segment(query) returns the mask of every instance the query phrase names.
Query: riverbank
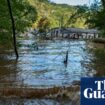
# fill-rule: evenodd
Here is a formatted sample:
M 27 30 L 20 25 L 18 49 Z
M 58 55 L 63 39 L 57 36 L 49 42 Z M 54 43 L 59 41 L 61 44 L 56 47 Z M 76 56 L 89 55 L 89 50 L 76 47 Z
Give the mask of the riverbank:
M 94 39 L 93 42 L 97 43 L 101 43 L 105 44 L 105 38 L 96 38 L 98 39 Z
M 98 39 L 93 39 L 93 40 L 88 42 L 88 47 L 91 49 L 103 49 L 104 51 L 105 45 L 105 38 L 96 38 Z
M 4 88 L 0 88 L 0 96 L 5 97 L 17 97 L 30 99 L 35 98 L 44 98 L 42 97 L 55 98 L 63 97 L 74 98 L 70 96 L 73 95 L 75 95 L 79 92 L 80 88 L 80 86 L 78 85 L 71 85 L 73 86 L 65 87 L 59 87 L 45 88 L 38 88 L 24 87 L 12 87 Z
M 66 105 L 79 105 L 80 101 L 80 86 L 78 85 L 71 85 L 73 86 L 65 87 L 61 87 L 45 88 L 42 89 L 38 88 L 24 88 L 26 87 L 22 88 L 1 88 L 0 91 L 0 96 L 3 96 L 1 97 L 0 98 L 0 103 L 4 98 L 6 102 L 6 98 L 8 100 L 12 100 L 8 102 L 10 102 L 14 103 L 14 105 L 16 104 L 16 99 L 19 102 L 23 102 L 18 99 L 25 100 L 26 100 L 26 101 L 22 103 L 26 103 L 28 99 L 29 100 L 34 100 L 27 103 L 29 104 L 26 105 L 29 105 L 33 103 L 33 104 L 38 105 L 43 105 L 45 104 L 42 104 L 42 100 L 47 100 L 44 102 L 47 102 L 47 104 L 46 105 L 54 105 L 55 102 L 56 104 L 57 105 L 61 105 L 62 103 L 62 99 L 63 101 L 63 103 Z M 48 103 L 47 101 L 49 100 L 49 101 Z M 38 99 L 38 103 L 37 101 Z M 4 105 L 3 103 L 2 105 Z M 36 103 L 38 104 L 35 104 Z M 51 104 L 52 103 L 54 104 Z
M 44 105 L 44 104 L 36 104 L 37 98 L 39 103 L 40 100 L 40 103 L 42 102 L 42 99 L 50 99 L 47 105 L 79 105 L 80 100 L 80 84 L 77 82 L 74 83 L 74 81 L 80 81 L 81 76 L 82 77 L 92 76 L 94 75 L 94 71 L 90 70 L 89 66 L 87 67 L 91 62 L 92 56 L 93 56 L 91 52 L 89 52 L 88 44 L 87 41 L 81 40 L 60 40 L 50 41 L 50 40 L 38 42 L 38 46 L 39 48 L 40 49 L 36 50 L 33 45 L 37 42 L 35 40 L 30 38 L 31 39 L 26 39 L 18 41 L 20 45 L 18 49 L 19 55 L 20 56 L 18 61 L 14 60 L 14 56 L 9 56 L 8 54 L 8 58 L 4 52 L 2 56 L 5 56 L 5 59 L 2 59 L 0 63 L 1 67 L 0 72 L 0 77 L 1 77 L 0 81 L 1 85 L 0 92 L 0 101 L 2 101 L 2 98 L 6 100 L 6 99 L 10 101 L 7 102 L 12 102 L 14 97 L 14 102 L 18 102 L 16 100 L 16 98 L 20 103 L 22 100 L 27 99 L 24 101 L 32 100 L 30 99 L 35 100 L 36 103 L 34 104 L 33 105 Z M 68 57 L 68 64 L 66 67 L 63 62 L 67 51 L 68 50 L 69 50 Z M 18 86 L 23 83 L 23 86 L 27 86 L 26 87 Z M 5 104 L 0 103 L 0 105 L 5 105 Z M 32 105 L 31 103 L 26 105 Z M 12 105 L 11 103 L 10 104 L 6 104 L 8 105 Z M 30 86 L 34 86 L 35 88 L 34 88 Z M 21 101 L 17 99 L 18 97 Z M 53 104 L 48 104 L 51 103 L 54 102 Z M 37 87 L 42 87 L 40 88 L 36 88 Z M 11 98 L 11 100 L 8 99 Z M 12 86 L 14 87 L 9 87 Z M 65 103 L 67 102 L 68 104 Z

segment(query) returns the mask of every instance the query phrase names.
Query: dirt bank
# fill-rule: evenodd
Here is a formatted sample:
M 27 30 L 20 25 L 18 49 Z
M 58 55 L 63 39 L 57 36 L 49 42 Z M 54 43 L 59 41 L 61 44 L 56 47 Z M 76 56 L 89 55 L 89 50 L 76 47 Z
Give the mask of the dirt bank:
M 36 98 L 51 97 L 49 98 L 56 97 L 60 97 L 61 95 L 65 97 L 72 97 L 69 95 L 74 95 L 78 93 L 80 89 L 80 87 L 78 86 L 72 86 L 68 87 L 61 87 L 47 88 L 43 89 L 37 88 L 24 88 L 26 87 L 20 88 L 0 88 L 0 96 L 6 97 L 4 96 L 9 97 L 15 97 L 26 98 L 30 98 L 28 99 L 32 98 Z
M 105 44 L 105 38 L 96 38 L 98 39 L 94 39 L 93 42 L 97 43 L 101 43 Z

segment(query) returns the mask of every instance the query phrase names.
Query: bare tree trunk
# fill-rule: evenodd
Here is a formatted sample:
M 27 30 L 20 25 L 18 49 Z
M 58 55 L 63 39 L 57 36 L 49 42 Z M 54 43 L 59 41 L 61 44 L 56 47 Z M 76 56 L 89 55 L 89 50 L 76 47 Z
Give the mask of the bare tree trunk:
M 13 36 L 13 40 L 14 50 L 16 55 L 16 59 L 18 59 L 19 55 L 18 57 L 18 53 L 16 45 L 16 35 L 15 28 L 15 24 L 13 16 L 11 7 L 10 0 L 7 0 L 7 1 L 9 12 L 11 19 L 12 26 Z
M 67 49 L 65 60 L 64 58 L 64 63 L 67 68 L 68 62 L 68 51 Z

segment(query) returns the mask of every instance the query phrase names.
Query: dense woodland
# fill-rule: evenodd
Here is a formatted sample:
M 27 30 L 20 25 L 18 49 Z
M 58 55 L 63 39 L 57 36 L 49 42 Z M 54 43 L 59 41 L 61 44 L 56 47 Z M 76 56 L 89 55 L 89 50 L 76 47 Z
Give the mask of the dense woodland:
M 0 14 L 0 47 L 3 46 L 8 45 L 8 47 L 12 47 L 12 34 L 14 29 L 13 28 L 12 30 L 13 26 L 11 19 L 11 15 L 10 12 L 12 13 L 15 31 L 16 36 L 22 32 L 24 32 L 30 27 L 31 29 L 31 27 L 39 29 L 42 31 L 50 29 L 56 27 L 68 27 L 87 28 L 96 28 L 100 30 L 101 30 L 103 36 L 104 36 L 105 26 L 105 0 L 101 0 L 101 2 L 99 2 L 96 0 L 94 0 L 94 3 L 89 6 L 84 5 L 82 6 L 72 6 L 65 4 L 57 4 L 50 2 L 50 0 L 1 0 L 0 7 L 1 7 Z M 9 9 L 8 1 L 10 2 L 10 7 Z M 11 10 L 11 11 L 9 10 L 10 8 Z

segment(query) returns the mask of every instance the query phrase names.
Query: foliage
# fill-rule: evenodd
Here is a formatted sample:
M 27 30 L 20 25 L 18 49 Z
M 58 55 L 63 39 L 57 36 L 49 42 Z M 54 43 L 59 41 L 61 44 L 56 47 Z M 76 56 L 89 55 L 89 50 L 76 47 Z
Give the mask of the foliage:
M 30 27 L 32 23 L 36 20 L 37 14 L 35 7 L 34 8 L 31 4 L 30 5 L 28 1 L 24 0 L 10 0 L 12 10 L 14 21 L 15 19 L 15 26 L 17 34 L 20 32 L 22 32 L 26 29 L 28 28 L 26 27 Z M 12 28 L 11 21 L 8 8 L 7 3 L 7 1 L 5 0 L 1 0 L 0 7 L 1 7 L 0 14 L 0 44 L 5 45 L 3 44 L 10 43 L 8 44 L 12 45 Z
M 81 7 L 82 6 L 72 6 L 65 4 L 59 4 L 53 3 L 48 0 L 30 0 L 30 3 L 35 7 L 36 7 L 38 14 L 38 18 L 36 22 L 34 23 L 33 27 L 36 28 L 37 28 L 37 25 L 39 21 L 41 18 L 42 17 L 47 17 L 49 19 L 50 23 L 50 28 L 61 27 L 66 27 L 64 26 L 69 27 L 73 27 L 71 26 L 81 28 L 86 28 L 87 26 L 85 24 L 85 18 L 83 17 L 83 13 L 85 16 L 85 12 L 83 11 L 81 17 L 80 19 L 80 17 L 76 17 L 75 20 L 74 22 L 74 20 L 70 18 L 73 14 L 77 13 Z M 84 10 L 84 6 L 81 8 L 83 8 L 82 10 Z M 71 22 L 67 22 L 69 21 L 69 17 Z
M 14 2 L 11 2 L 12 6 L 13 9 L 12 9 L 15 21 L 16 25 L 17 32 L 25 31 L 23 30 L 25 29 L 30 26 L 31 26 L 31 24 L 36 20 L 37 14 L 36 16 L 37 13 L 35 7 L 33 7 L 29 4 L 30 3 L 25 1 L 27 0 L 17 0 L 19 1 L 15 0 L 11 0 Z
M 86 28 L 87 26 L 85 26 L 85 21 L 86 21 L 87 14 L 86 16 L 87 12 L 90 9 L 85 5 L 84 6 L 76 6 L 77 7 L 77 10 L 74 13 L 73 12 L 69 19 L 68 20 L 66 24 L 68 26 L 69 24 L 72 24 L 72 26 L 74 26 L 74 27 L 79 27 L 78 24 L 80 25 L 82 23 L 82 25 L 83 27 Z M 77 23 L 79 23 L 77 24 Z M 77 24 L 77 25 L 76 24 Z M 80 27 L 81 27 L 81 26 Z
M 39 26 L 37 26 L 40 32 L 44 32 L 45 31 L 46 32 L 48 28 L 49 30 L 50 22 L 47 17 L 43 17 L 39 20 L 38 25 Z
M 105 8 L 105 0 L 101 0 L 104 10 Z
M 86 23 L 88 23 L 90 27 L 91 28 L 95 28 L 99 29 L 104 36 L 105 36 L 105 20 L 104 22 L 105 18 L 105 6 L 104 8 L 105 4 L 105 0 L 102 0 L 102 2 L 97 2 L 99 1 L 95 0 L 95 2 L 91 5 L 90 10 L 88 13 L 89 17 L 88 15 L 89 18 L 88 18 Z

